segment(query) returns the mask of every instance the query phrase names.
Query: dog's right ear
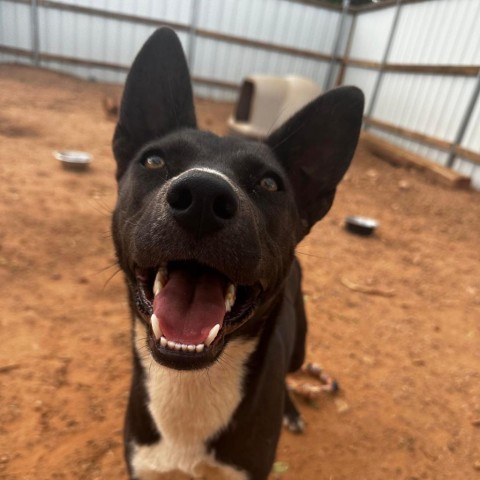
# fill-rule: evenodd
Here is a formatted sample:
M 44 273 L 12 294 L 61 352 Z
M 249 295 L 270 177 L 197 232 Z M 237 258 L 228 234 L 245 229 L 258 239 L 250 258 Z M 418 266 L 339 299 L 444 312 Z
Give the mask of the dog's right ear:
M 143 145 L 174 130 L 185 127 L 196 128 L 196 122 L 191 83 L 187 64 L 180 41 L 174 31 L 165 27 L 156 30 L 146 42 L 134 60 L 126 81 L 117 124 L 113 139 L 113 150 L 117 163 L 117 181 L 121 178 L 135 154 Z

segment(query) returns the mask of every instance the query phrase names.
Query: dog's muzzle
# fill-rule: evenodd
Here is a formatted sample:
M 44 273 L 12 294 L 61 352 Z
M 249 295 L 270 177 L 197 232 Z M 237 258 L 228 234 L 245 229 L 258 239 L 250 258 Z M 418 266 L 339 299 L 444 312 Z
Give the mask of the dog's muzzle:
M 249 263 L 257 264 L 256 255 L 244 260 L 239 264 L 247 238 L 234 233 L 246 230 L 237 228 L 242 214 L 238 187 L 222 173 L 206 168 L 193 168 L 174 178 L 168 186 L 165 194 L 163 208 L 169 213 L 163 217 L 169 219 L 160 230 L 167 241 L 159 245 L 164 253 L 154 265 L 149 266 L 148 259 L 135 268 L 137 306 L 147 324 L 149 332 L 149 345 L 153 356 L 159 363 L 176 368 L 201 368 L 213 362 L 221 352 L 229 336 L 235 332 L 253 316 L 263 289 L 261 281 L 251 274 L 255 271 L 245 266 Z M 155 249 L 145 249 L 154 261 Z M 233 257 L 226 268 L 225 261 L 227 256 Z M 244 283 L 246 269 L 251 280 Z

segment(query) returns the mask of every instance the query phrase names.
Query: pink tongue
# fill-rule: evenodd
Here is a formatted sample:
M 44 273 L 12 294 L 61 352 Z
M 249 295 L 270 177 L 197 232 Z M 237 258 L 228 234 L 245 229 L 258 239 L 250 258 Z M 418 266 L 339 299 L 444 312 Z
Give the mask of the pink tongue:
M 225 278 L 211 271 L 204 271 L 199 274 L 183 269 L 176 269 L 170 273 L 168 282 L 154 298 L 153 306 L 154 312 L 158 319 L 163 336 L 169 340 L 188 345 L 196 345 L 204 342 L 212 327 L 219 323 L 221 327 L 226 312 L 224 300 Z

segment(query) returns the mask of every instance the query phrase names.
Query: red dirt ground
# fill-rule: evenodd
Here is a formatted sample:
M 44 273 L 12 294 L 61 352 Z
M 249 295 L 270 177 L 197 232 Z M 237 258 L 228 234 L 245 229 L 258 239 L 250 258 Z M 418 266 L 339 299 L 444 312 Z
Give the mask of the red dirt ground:
M 449 190 L 426 180 L 419 172 L 393 168 L 360 148 L 345 181 L 341 184 L 334 208 L 297 249 L 305 272 L 304 286 L 310 323 L 308 359 L 319 362 L 338 379 L 343 390 L 338 397 L 324 395 L 311 405 L 299 402 L 308 427 L 304 436 L 283 433 L 277 456 L 282 472 L 271 477 L 286 480 L 480 479 L 480 193 Z M 109 146 L 114 124 L 107 118 L 101 104 L 105 94 L 119 96 L 120 88 L 79 81 L 66 76 L 28 68 L 0 66 L 0 176 L 1 180 L 0 227 L 0 280 L 2 313 L 0 320 L 0 479 L 125 479 L 121 433 L 130 373 L 129 318 L 121 274 L 115 275 L 113 250 L 109 233 L 110 213 L 115 202 L 114 164 Z M 95 156 L 91 170 L 85 173 L 65 172 L 51 154 L 56 149 L 85 149 Z M 200 125 L 222 134 L 231 106 L 198 101 Z M 377 235 L 365 239 L 345 232 L 342 221 L 348 213 L 376 217 L 381 223 Z

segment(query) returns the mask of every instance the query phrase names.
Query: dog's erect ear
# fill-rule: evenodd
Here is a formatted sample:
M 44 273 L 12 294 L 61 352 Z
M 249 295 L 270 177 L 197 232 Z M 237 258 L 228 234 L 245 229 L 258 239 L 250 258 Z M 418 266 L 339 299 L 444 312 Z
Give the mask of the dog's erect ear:
M 270 135 L 266 141 L 286 170 L 295 193 L 298 208 L 307 232 L 312 226 L 326 214 L 332 205 L 337 185 L 341 180 L 351 161 L 358 141 L 362 120 L 364 101 L 363 93 L 357 87 L 340 87 L 323 94 L 299 111 L 282 126 Z
M 178 128 L 187 127 L 196 128 L 196 122 L 191 83 L 187 65 L 180 41 L 173 30 L 161 27 L 152 34 L 135 58 L 126 81 L 118 121 L 113 140 L 113 149 L 117 164 L 117 180 L 122 176 L 135 153 L 146 143 L 162 136 Z

